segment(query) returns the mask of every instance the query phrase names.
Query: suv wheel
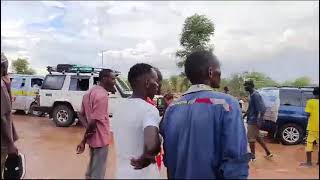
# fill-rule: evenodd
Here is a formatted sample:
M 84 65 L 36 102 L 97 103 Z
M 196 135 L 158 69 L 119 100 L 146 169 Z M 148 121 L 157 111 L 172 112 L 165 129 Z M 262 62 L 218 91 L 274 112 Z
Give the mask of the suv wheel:
M 279 134 L 281 142 L 285 145 L 294 145 L 299 144 L 302 142 L 303 138 L 303 130 L 299 125 L 292 123 L 288 123 L 290 124 L 284 124 L 280 129 Z
M 53 118 L 54 123 L 55 121 L 56 126 L 61 127 L 69 127 L 72 123 L 73 125 L 74 119 L 75 121 L 73 109 L 70 106 L 66 105 L 57 105 L 53 110 L 53 114 L 52 112 Z
M 44 115 L 44 113 L 39 111 L 35 111 L 34 108 L 38 105 L 36 103 L 32 103 L 30 106 L 28 114 L 33 115 L 31 116 L 36 116 L 40 117 Z

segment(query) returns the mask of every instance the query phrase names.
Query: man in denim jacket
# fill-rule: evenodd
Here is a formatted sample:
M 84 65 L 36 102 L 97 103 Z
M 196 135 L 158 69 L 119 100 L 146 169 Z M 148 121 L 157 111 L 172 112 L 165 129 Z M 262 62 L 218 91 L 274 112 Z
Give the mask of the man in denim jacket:
M 221 74 L 219 62 L 215 55 L 210 52 L 204 51 L 195 52 L 188 57 L 185 64 L 185 72 L 192 85 L 186 93 L 179 99 L 171 104 L 166 111 L 160 130 L 164 140 L 164 163 L 168 171 L 168 178 L 199 179 L 213 179 L 217 178 L 234 179 L 246 179 L 248 174 L 250 155 L 247 151 L 247 140 L 246 133 L 238 101 L 233 97 L 224 93 L 214 92 L 211 88 L 218 88 L 220 83 L 220 78 Z

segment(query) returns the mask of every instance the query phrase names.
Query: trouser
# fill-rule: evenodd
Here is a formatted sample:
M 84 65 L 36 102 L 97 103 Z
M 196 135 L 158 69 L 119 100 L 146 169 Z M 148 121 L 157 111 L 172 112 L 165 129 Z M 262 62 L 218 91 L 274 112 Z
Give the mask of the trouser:
M 319 131 L 308 131 L 307 140 L 306 151 L 308 152 L 312 152 L 313 150 L 313 144 L 316 140 L 316 142 L 319 147 Z
M 251 143 L 252 143 L 256 142 L 256 140 L 259 136 L 259 129 L 257 125 L 255 124 L 248 124 L 247 129 L 247 134 L 248 142 Z
M 105 177 L 106 167 L 108 151 L 108 146 L 102 146 L 104 147 L 94 148 L 90 147 L 90 159 L 86 174 L 86 179 L 104 179 Z

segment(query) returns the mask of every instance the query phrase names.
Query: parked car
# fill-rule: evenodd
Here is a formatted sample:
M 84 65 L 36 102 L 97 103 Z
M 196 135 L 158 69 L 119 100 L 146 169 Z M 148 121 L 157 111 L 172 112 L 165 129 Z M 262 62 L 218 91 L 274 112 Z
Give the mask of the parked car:
M 81 108 L 82 100 L 83 95 L 92 87 L 98 84 L 99 69 L 92 68 L 91 73 L 86 66 L 86 70 L 82 70 L 76 71 L 68 71 L 69 68 L 59 68 L 63 70 L 58 72 L 56 69 L 60 69 L 58 68 L 50 67 L 48 68 L 49 74 L 45 78 L 42 86 L 39 92 L 39 105 L 36 109 L 49 114 L 49 118 L 53 118 L 54 123 L 59 127 L 67 127 L 73 124 L 77 115 Z M 116 83 L 115 87 L 116 91 L 109 94 L 109 110 L 111 120 L 115 108 L 119 108 L 118 106 L 122 99 L 129 97 L 132 93 L 129 87 L 121 78 L 120 73 L 117 73 Z
M 12 104 L 12 109 L 15 110 L 21 110 L 25 112 L 27 114 L 38 115 L 36 116 L 41 115 L 41 113 L 34 110 L 34 107 L 38 105 L 35 99 L 39 89 L 42 85 L 44 77 L 43 76 L 33 75 L 13 74 L 9 74 L 9 75 L 11 82 Z
M 293 145 L 300 144 L 306 136 L 306 129 L 308 121 L 308 117 L 304 110 L 306 105 L 307 100 L 314 97 L 312 93 L 313 87 L 298 88 L 294 87 L 281 87 L 275 89 L 279 90 L 280 103 L 280 106 L 278 112 L 278 117 L 276 122 L 266 120 L 266 122 L 262 128 L 263 131 L 268 131 L 269 135 L 279 140 L 286 145 Z M 276 88 L 262 88 L 266 91 L 268 90 L 273 90 Z

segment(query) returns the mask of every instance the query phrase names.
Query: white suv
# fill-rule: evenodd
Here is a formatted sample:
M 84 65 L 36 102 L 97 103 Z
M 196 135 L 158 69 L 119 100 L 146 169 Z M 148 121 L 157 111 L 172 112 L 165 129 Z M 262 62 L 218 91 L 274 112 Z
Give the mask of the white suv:
M 52 118 L 56 125 L 60 127 L 67 127 L 73 124 L 77 115 L 81 108 L 82 98 L 85 93 L 91 88 L 98 83 L 98 72 L 86 73 L 76 73 L 52 72 L 48 71 L 51 72 L 45 78 L 42 86 L 39 91 L 39 95 L 38 100 L 40 105 L 35 109 L 37 110 L 48 113 L 50 118 Z M 117 91 L 109 94 L 109 110 L 110 116 L 112 119 L 112 114 L 119 104 L 123 99 L 129 97 L 132 93 L 129 87 L 119 76 L 120 74 L 117 75 L 115 89 Z

